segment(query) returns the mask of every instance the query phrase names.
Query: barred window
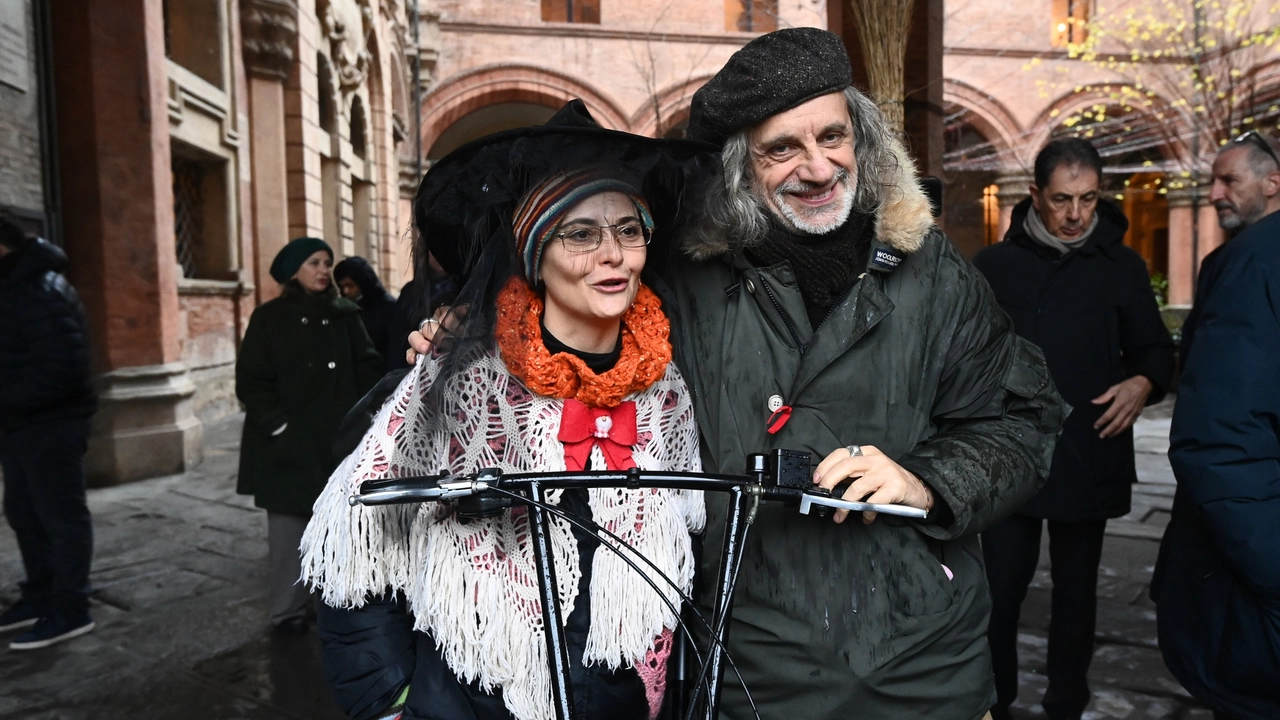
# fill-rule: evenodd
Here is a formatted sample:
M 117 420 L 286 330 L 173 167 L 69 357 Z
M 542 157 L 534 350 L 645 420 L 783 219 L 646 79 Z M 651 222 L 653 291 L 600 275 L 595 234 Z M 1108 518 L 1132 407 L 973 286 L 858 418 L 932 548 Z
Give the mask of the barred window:
M 230 233 L 232 225 L 229 219 L 228 177 L 229 163 L 225 158 L 203 152 L 179 141 L 173 141 L 171 160 L 175 247 L 175 255 L 184 277 L 207 279 L 234 279 L 234 256 Z
M 197 257 L 198 248 L 201 242 L 203 207 L 202 187 L 204 178 L 204 167 L 199 162 L 175 156 L 172 161 L 175 235 L 177 261 L 182 268 L 183 276 L 189 278 L 196 277 L 198 268 Z
M 1091 8 L 1092 0 L 1053 0 L 1051 35 L 1051 44 L 1055 47 L 1065 47 L 1071 44 L 1083 43 L 1087 36 L 1088 25 L 1091 15 Z
M 542 21 L 553 22 L 588 23 L 600 24 L 600 8 L 601 0 L 542 0 Z

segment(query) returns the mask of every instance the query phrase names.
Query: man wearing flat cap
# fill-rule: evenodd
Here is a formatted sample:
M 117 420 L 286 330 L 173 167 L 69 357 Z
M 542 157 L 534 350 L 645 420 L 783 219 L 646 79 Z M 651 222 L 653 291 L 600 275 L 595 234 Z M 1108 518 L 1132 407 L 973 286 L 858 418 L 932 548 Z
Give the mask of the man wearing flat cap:
M 977 534 L 1030 499 L 1043 482 L 1065 411 L 1038 348 L 1018 338 L 982 278 L 935 225 L 910 158 L 875 104 L 851 86 L 851 69 L 841 40 L 827 31 L 800 27 L 763 35 L 745 46 L 693 97 L 689 136 L 722 146 L 723 173 L 707 192 L 704 216 L 663 270 L 673 292 L 682 369 L 693 390 L 707 472 L 741 473 L 745 456 L 769 447 L 808 451 L 819 461 L 813 481 L 827 490 L 850 482 L 843 499 L 908 505 L 929 511 L 923 521 L 872 515 L 819 519 L 776 504 L 761 504 L 742 559 L 728 648 L 762 718 L 982 718 L 996 700 L 986 633 L 990 605 Z M 730 671 L 724 684 L 723 712 L 734 719 L 754 717 L 745 694 Z M 708 496 L 708 545 L 722 538 L 726 500 Z M 703 571 L 714 578 L 720 553 L 708 546 Z

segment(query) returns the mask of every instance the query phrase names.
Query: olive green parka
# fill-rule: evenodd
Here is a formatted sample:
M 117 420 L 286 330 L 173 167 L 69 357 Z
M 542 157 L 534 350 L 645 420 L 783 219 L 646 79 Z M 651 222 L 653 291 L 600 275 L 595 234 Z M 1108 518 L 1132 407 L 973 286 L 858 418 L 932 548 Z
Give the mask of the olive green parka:
M 270 511 L 307 516 L 338 461 L 332 449 L 337 429 L 346 413 L 380 379 L 383 363 L 363 327 L 359 306 L 335 295 L 285 294 L 258 307 L 251 316 L 236 364 L 236 394 L 247 410 L 242 440 L 237 493 L 255 495 L 255 505 Z
M 937 506 L 928 521 L 913 521 L 882 515 L 868 526 L 855 514 L 840 526 L 777 503 L 762 503 L 745 546 L 728 646 L 763 719 L 931 718 L 962 720 L 981 717 L 996 700 L 986 635 L 990 605 L 977 534 L 1030 499 L 1043 483 L 1065 412 L 1038 348 L 1018 338 L 983 278 L 932 222 L 930 208 L 903 149 L 895 147 L 901 172 L 890 180 L 889 201 L 876 213 L 874 257 L 880 258 L 814 333 L 789 263 L 753 267 L 732 238 L 693 234 L 681 242 L 686 258 L 660 271 L 672 299 L 668 304 L 681 368 L 693 392 L 707 472 L 741 473 L 748 453 L 783 448 L 813 452 L 814 462 L 849 444 L 876 446 L 934 490 Z M 717 577 L 727 500 L 709 493 L 704 579 Z M 723 712 L 732 719 L 753 717 L 733 669 L 725 674 Z M 773 436 L 766 431 L 774 395 L 794 409 L 788 422 Z

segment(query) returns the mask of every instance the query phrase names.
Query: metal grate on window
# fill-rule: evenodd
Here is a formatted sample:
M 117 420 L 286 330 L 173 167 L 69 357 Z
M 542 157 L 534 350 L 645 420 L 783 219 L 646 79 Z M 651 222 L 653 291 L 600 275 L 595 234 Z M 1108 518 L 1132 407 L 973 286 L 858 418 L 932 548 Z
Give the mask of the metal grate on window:
M 201 163 L 177 157 L 173 157 L 172 163 L 176 253 L 178 262 L 182 268 L 184 277 L 191 278 L 197 275 L 197 250 L 200 244 L 202 229 L 202 185 L 204 177 L 204 168 Z

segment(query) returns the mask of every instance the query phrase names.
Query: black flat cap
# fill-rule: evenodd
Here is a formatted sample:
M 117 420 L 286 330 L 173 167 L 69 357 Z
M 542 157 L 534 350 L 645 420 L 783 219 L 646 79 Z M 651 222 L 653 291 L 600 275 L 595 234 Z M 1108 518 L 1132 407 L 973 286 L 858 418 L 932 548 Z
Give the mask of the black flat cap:
M 721 145 L 732 134 L 822 95 L 843 90 L 852 84 L 852 72 L 847 52 L 838 36 L 826 30 L 803 27 L 778 30 L 756 38 L 735 53 L 718 73 L 695 93 L 692 101 L 689 125 L 689 138 Z

